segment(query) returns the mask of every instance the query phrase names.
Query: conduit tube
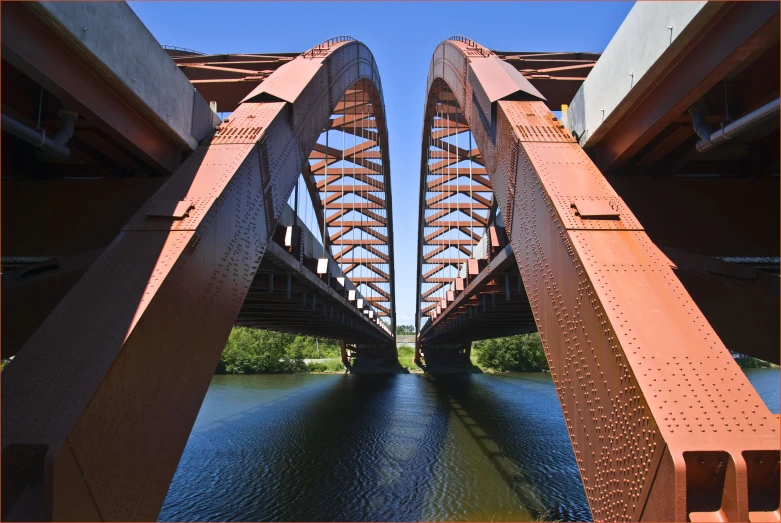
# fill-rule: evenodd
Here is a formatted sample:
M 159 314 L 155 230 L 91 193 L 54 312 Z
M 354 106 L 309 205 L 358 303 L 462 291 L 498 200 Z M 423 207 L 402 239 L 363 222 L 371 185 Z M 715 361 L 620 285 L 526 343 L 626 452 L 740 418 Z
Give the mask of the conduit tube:
M 70 151 L 65 145 L 74 134 L 74 126 L 75 122 L 78 117 L 78 113 L 68 110 L 61 110 L 57 113 L 62 122 L 60 129 L 51 137 L 46 137 L 44 129 L 36 130 L 24 124 L 5 114 L 2 115 L 2 129 L 20 138 L 57 156 L 64 158 L 70 156 Z
M 776 99 L 743 116 L 731 123 L 714 132 L 706 122 L 705 115 L 701 109 L 693 107 L 689 109 L 695 131 L 701 139 L 696 143 L 696 150 L 702 153 L 709 150 L 721 143 L 733 138 L 739 134 L 779 114 L 779 108 L 781 99 L 777 98 Z

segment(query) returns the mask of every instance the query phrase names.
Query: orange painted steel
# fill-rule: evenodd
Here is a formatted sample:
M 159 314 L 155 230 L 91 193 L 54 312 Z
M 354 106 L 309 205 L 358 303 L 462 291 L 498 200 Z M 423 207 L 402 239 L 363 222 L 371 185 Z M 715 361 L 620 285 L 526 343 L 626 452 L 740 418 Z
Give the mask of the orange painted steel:
M 304 177 L 313 199 L 321 230 L 327 231 L 326 243 L 331 249 L 334 259 L 350 280 L 358 285 L 361 293 L 377 317 L 388 317 L 391 321 L 391 330 L 395 330 L 395 319 L 390 311 L 395 310 L 392 275 L 394 271 L 392 245 L 393 234 L 391 209 L 389 160 L 387 142 L 381 147 L 384 136 L 379 132 L 378 124 L 384 120 L 382 100 L 370 81 L 360 80 L 349 89 L 334 109 L 334 118 L 330 119 L 329 133 L 334 135 L 330 142 L 316 144 L 309 156 L 309 164 L 304 166 Z
M 192 51 L 182 50 L 175 48 L 166 48 L 169 55 L 202 96 L 209 102 L 215 102 L 219 112 L 231 112 L 237 108 L 246 94 L 268 79 L 272 73 L 296 57 L 296 53 L 270 54 L 235 54 L 205 55 Z
M 372 304 L 373 315 L 388 318 L 394 331 L 395 321 L 390 311 L 395 310 L 392 275 L 394 271 L 392 244 L 393 232 L 389 225 L 391 221 L 391 186 L 386 134 L 378 127 L 385 119 L 383 102 L 379 92 L 370 81 L 358 81 L 345 92 L 341 100 L 335 105 L 328 129 L 330 141 L 322 134 L 309 155 L 309 162 L 304 164 L 302 172 L 307 191 L 312 199 L 320 231 L 327 233 L 325 244 L 347 277 L 359 286 L 361 295 Z M 231 111 L 241 98 L 235 95 L 236 90 L 259 86 L 277 69 L 293 59 L 288 55 L 245 54 L 201 55 L 170 50 L 174 60 L 206 99 L 216 102 L 218 111 Z M 346 38 L 338 36 L 303 54 L 304 59 L 320 55 Z
M 552 110 L 559 111 L 563 104 L 569 104 L 574 98 L 580 86 L 596 63 L 600 55 L 596 53 L 570 52 L 506 52 L 494 51 L 495 54 L 518 70 L 537 89 L 545 95 L 547 106 Z
M 420 209 L 421 225 L 419 232 L 418 281 L 419 300 L 417 306 L 418 323 L 424 314 L 434 319 L 442 308 L 441 304 L 455 288 L 455 279 L 465 277 L 465 264 L 473 257 L 475 248 L 485 234 L 491 219 L 490 212 L 494 204 L 493 193 L 480 152 L 474 143 L 466 121 L 451 91 L 444 86 L 430 93 L 426 109 L 426 125 L 424 135 Z
M 536 90 L 531 89 L 487 49 L 465 38 L 443 41 L 434 52 L 428 79 L 429 93 L 450 89 L 464 114 L 483 157 L 550 366 L 592 514 L 597 521 L 779 521 L 779 425 L 673 272 L 673 264 L 650 240 L 636 218 L 577 143 L 548 110 Z
M 355 84 L 372 92 L 374 102 L 382 104 L 379 74 L 370 50 L 358 41 L 348 40 L 329 43 L 282 66 L 245 98 L 234 114 L 177 169 L 152 199 L 145 203 L 19 352 L 13 363 L 3 373 L 3 512 L 7 517 L 64 520 L 155 520 L 227 338 L 263 258 L 285 204 L 319 136 L 346 92 Z M 387 160 L 387 138 L 383 114 L 374 113 L 384 156 Z M 368 322 L 379 333 L 386 333 L 377 323 Z

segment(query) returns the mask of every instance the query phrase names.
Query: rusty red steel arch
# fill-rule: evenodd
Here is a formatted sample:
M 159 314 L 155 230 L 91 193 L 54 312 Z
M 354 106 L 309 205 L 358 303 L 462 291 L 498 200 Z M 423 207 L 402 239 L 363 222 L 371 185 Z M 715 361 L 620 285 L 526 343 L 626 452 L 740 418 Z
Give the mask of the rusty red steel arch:
M 144 205 L 21 350 L 13 364 L 3 372 L 3 499 L 19 501 L 16 516 L 62 520 L 156 520 L 223 347 L 282 211 L 324 128 L 334 125 L 330 117 L 346 93 L 365 88 L 374 105 L 371 125 L 384 165 L 388 228 L 390 221 L 390 180 L 387 133 L 379 72 L 369 48 L 350 38 L 338 38 L 322 43 L 283 66 L 247 96 L 227 121 L 182 164 L 153 198 Z M 371 327 L 383 332 L 378 320 Z M 393 315 L 391 297 L 387 313 Z M 392 286 L 392 258 L 389 281 Z
M 550 367 L 594 521 L 742 521 L 779 520 L 779 425 L 672 271 L 672 264 L 646 235 L 642 226 L 581 148 L 547 108 L 541 96 L 520 73 L 484 47 L 465 37 L 454 37 L 439 44 L 434 53 L 428 74 L 427 118 L 431 118 L 440 92 L 449 90 L 472 132 L 507 231 Z M 424 125 L 421 209 L 425 204 L 428 124 Z M 435 318 L 439 312 L 429 309 L 426 313 Z

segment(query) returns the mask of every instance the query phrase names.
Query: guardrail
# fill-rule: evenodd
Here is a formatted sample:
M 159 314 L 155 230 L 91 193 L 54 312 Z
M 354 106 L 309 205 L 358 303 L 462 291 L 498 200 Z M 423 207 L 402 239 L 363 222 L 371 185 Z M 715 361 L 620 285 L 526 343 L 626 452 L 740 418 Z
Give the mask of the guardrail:
M 469 49 L 472 50 L 478 51 L 482 56 L 486 57 L 490 56 L 490 51 L 481 45 L 466 37 L 461 35 L 455 35 L 448 38 L 448 40 L 457 41 L 464 43 L 466 43 Z
M 190 53 L 198 55 L 203 55 L 206 54 L 192 49 L 180 47 L 176 46 L 162 45 L 163 48 L 167 50 L 181 51 Z
M 348 36 L 336 36 L 338 37 L 333 37 L 321 43 L 300 55 L 305 58 L 311 58 L 323 56 L 330 50 L 331 45 L 347 41 L 354 41 L 355 38 Z

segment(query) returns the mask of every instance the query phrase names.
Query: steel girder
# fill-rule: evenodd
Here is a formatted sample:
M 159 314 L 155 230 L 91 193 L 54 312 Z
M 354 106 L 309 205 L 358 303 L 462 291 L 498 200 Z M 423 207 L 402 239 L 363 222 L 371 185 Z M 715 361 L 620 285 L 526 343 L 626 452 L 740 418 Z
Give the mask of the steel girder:
M 674 55 L 671 63 L 665 64 L 664 72 L 651 88 L 636 97 L 627 96 L 627 102 L 614 110 L 614 115 L 591 136 L 587 137 L 587 146 L 596 146 L 596 163 L 604 172 L 612 172 L 619 168 L 732 71 L 739 68 L 770 43 L 779 41 L 779 5 L 773 2 L 715 2 L 707 5 L 703 11 L 708 17 L 685 50 Z
M 434 52 L 428 78 L 429 94 L 447 85 L 462 109 L 484 159 L 546 353 L 594 520 L 709 521 L 777 520 L 779 504 L 779 430 L 777 418 L 771 414 L 677 278 L 667 257 L 651 242 L 638 221 L 568 132 L 558 123 L 534 90 L 500 63 L 495 54 L 465 37 L 443 41 Z
M 325 139 L 316 144 L 309 157 L 309 165 L 305 165 L 304 178 L 314 202 L 324 242 L 346 277 L 354 283 L 360 294 L 356 299 L 366 303 L 365 307 L 372 318 L 387 317 L 391 323 L 391 330 L 395 331 L 394 299 L 391 194 L 387 135 L 380 132 L 379 126 L 385 121 L 380 93 L 370 82 L 362 80 L 353 84 L 335 108 Z
M 372 316 L 387 317 L 391 323 L 391 330 L 395 329 L 395 319 L 391 313 L 395 308 L 392 276 L 394 272 L 392 246 L 393 233 L 389 225 L 392 221 L 389 164 L 384 108 L 380 92 L 370 81 L 359 81 L 348 89 L 334 108 L 330 124 L 315 145 L 303 170 L 304 182 L 313 202 L 318 222 L 326 247 L 345 273 L 358 288 L 358 294 L 352 301 L 360 300 L 369 304 L 367 310 Z M 293 58 L 287 55 L 245 54 L 207 55 L 171 50 L 172 58 L 207 100 L 216 102 L 218 111 L 231 111 L 250 89 L 258 86 L 277 69 Z
M 467 262 L 475 256 L 475 249 L 494 221 L 494 199 L 491 184 L 471 132 L 452 92 L 444 85 L 439 85 L 429 93 L 426 106 L 423 138 L 419 213 L 421 220 L 419 231 L 417 328 L 420 329 L 423 314 L 434 320 L 453 300 L 455 290 L 462 290 L 467 277 Z
M 113 75 L 84 60 L 90 54 L 71 41 L 63 42 L 63 38 L 53 26 L 44 9 L 34 2 L 5 5 L 2 17 L 2 52 L 3 58 L 93 123 L 100 130 L 137 155 L 151 168 L 161 174 L 169 174 L 180 166 L 183 151 L 191 149 L 190 145 L 168 127 L 160 123 L 159 117 L 140 103 L 131 89 L 116 80 Z M 203 137 L 211 128 L 202 134 L 193 128 L 193 133 Z
M 237 54 L 205 55 L 192 51 L 185 51 L 174 49 L 167 49 L 173 60 L 205 100 L 216 103 L 216 110 L 220 112 L 231 112 L 236 109 L 246 95 L 268 78 L 276 70 L 296 57 L 295 53 L 273 54 Z
M 319 137 L 344 94 L 356 84 L 374 91 L 374 102 L 381 101 L 380 75 L 368 47 L 354 40 L 339 39 L 322 44 L 285 65 L 249 95 L 211 139 L 206 140 L 135 215 L 20 351 L 15 361 L 3 371 L 3 512 L 10 518 L 69 520 L 155 520 L 230 330 L 245 299 L 286 202 Z M 375 113 L 387 176 L 387 137 L 382 113 Z
M 545 95 L 547 106 L 552 110 L 560 110 L 562 105 L 568 104 L 572 101 L 581 85 L 599 58 L 600 53 L 540 52 L 508 52 L 494 51 L 501 59 L 515 67 L 537 89 Z

